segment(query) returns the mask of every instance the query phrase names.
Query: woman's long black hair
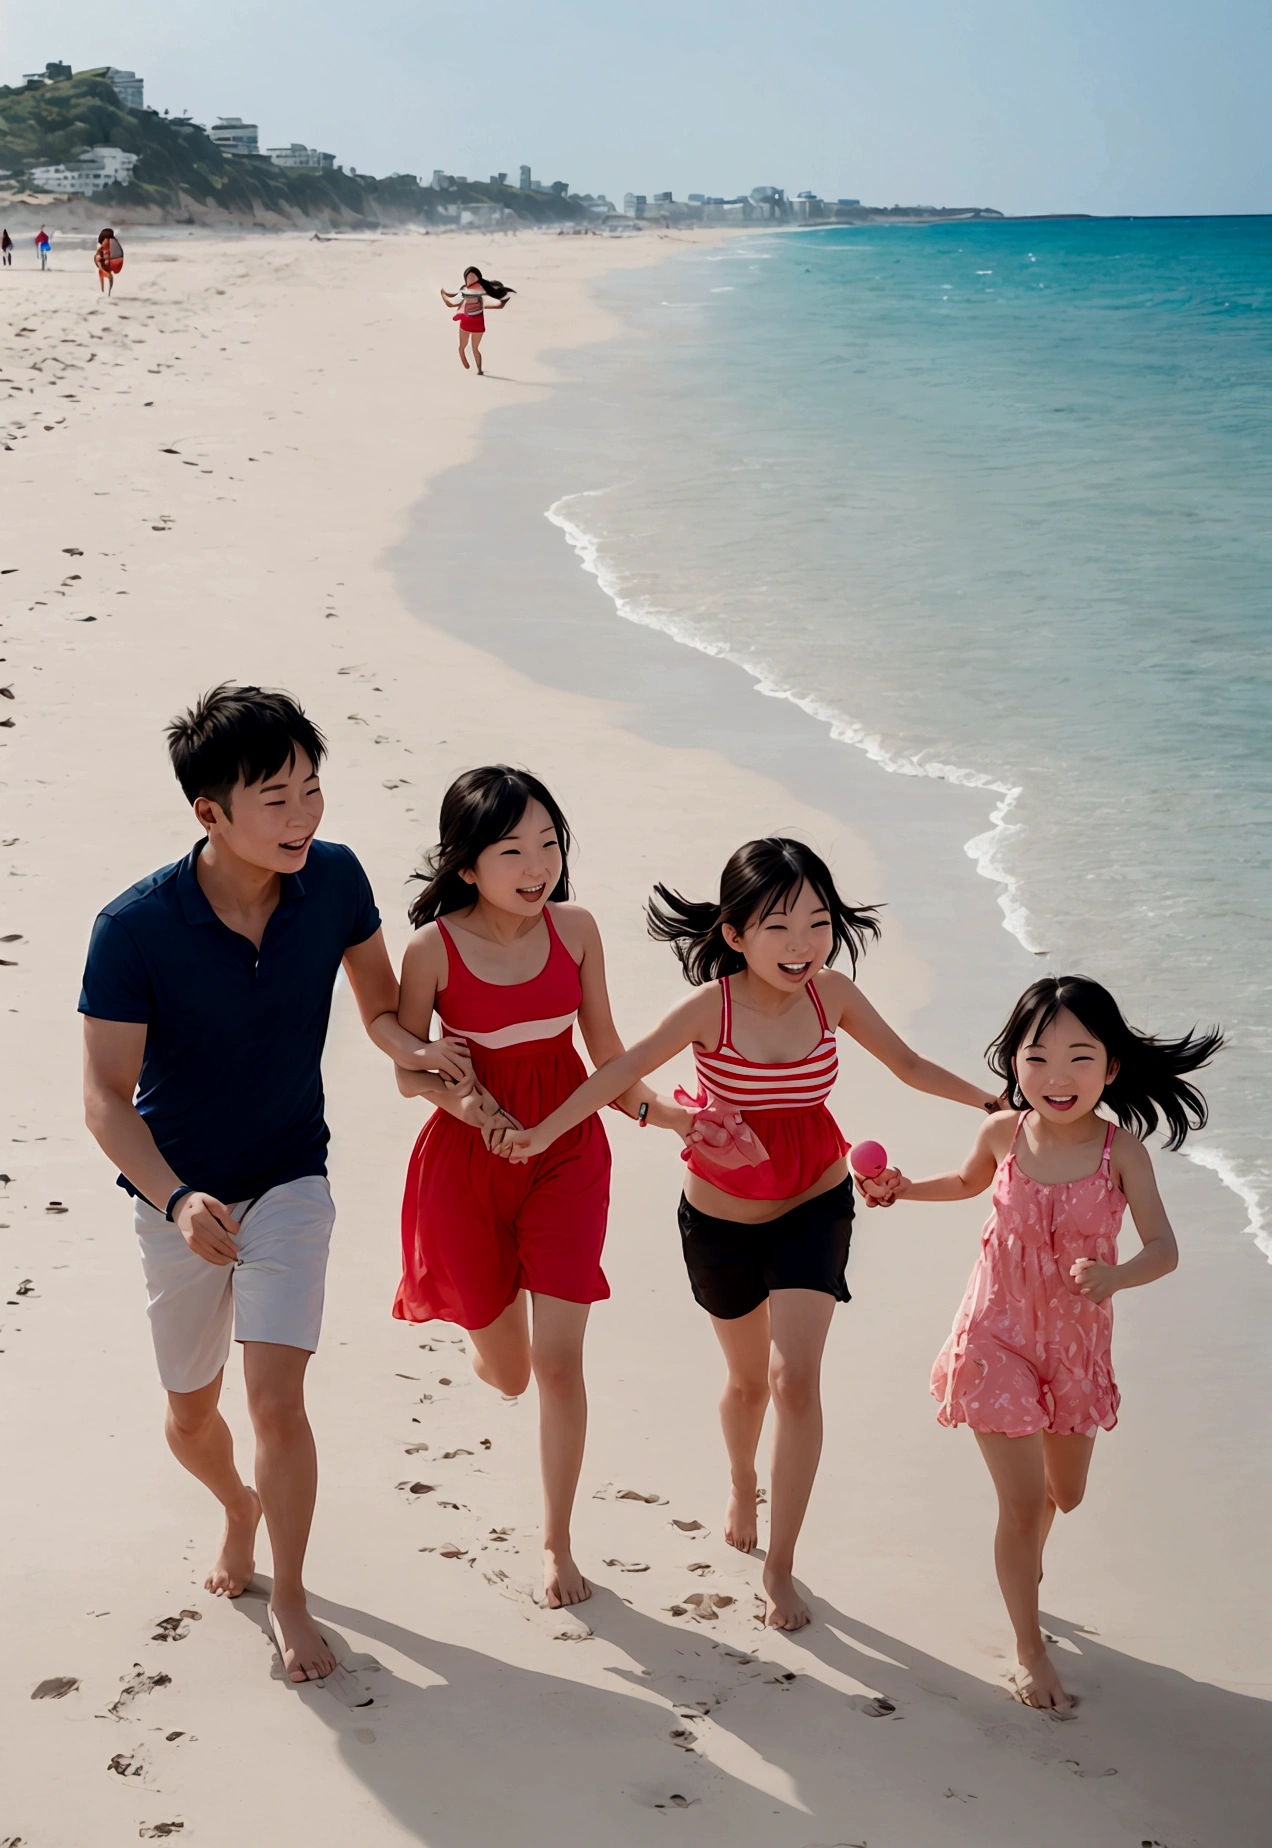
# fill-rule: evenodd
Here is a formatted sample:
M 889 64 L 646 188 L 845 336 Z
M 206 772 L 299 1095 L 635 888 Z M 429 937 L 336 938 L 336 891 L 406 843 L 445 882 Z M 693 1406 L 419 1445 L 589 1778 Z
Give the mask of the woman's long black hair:
M 1113 996 L 1100 984 L 1082 975 L 1042 977 L 1021 996 L 1001 1033 L 986 1050 L 989 1067 L 1004 1080 L 1012 1109 L 1027 1108 L 1016 1076 L 1015 1062 L 1022 1048 L 1035 1043 L 1063 1007 L 1070 1011 L 1118 1064 L 1117 1074 L 1108 1084 L 1101 1099 L 1123 1127 L 1142 1140 L 1157 1128 L 1160 1114 L 1169 1131 L 1166 1147 L 1173 1150 L 1181 1147 L 1189 1131 L 1203 1127 L 1209 1114 L 1205 1098 L 1184 1077 L 1205 1066 L 1225 1041 L 1219 1028 L 1193 1032 L 1173 1041 L 1138 1032 L 1126 1022 Z
M 499 281 L 485 278 L 477 266 L 471 265 L 464 269 L 464 282 L 471 275 L 475 275 L 483 291 L 496 301 L 502 301 L 518 291 Z
M 721 976 L 739 973 L 746 967 L 744 956 L 725 942 L 721 927 L 728 925 L 739 933 L 795 898 L 803 885 L 810 885 L 830 914 L 833 940 L 828 965 L 846 948 L 854 974 L 868 940 L 881 935 L 875 907 L 851 907 L 840 898 L 826 863 L 803 842 L 783 837 L 767 837 L 747 842 L 732 855 L 721 874 L 719 902 L 695 902 L 659 883 L 647 907 L 648 930 L 653 938 L 671 944 L 689 982 L 700 986 Z
M 531 799 L 541 803 L 555 826 L 562 862 L 560 878 L 548 898 L 555 903 L 569 898 L 568 863 L 571 835 L 564 814 L 545 785 L 532 774 L 500 763 L 467 770 L 452 783 L 442 800 L 439 823 L 440 842 L 425 859 L 424 870 L 412 876 L 427 882 L 407 912 L 416 929 L 440 916 L 471 906 L 477 894 L 473 885 L 461 878 L 486 848 L 506 838 L 517 827 Z

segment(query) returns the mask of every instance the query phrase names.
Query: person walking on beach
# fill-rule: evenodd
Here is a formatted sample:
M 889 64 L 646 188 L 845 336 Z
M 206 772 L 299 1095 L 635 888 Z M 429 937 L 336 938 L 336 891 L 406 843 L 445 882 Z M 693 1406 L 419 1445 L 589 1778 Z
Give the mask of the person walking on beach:
M 221 684 L 168 726 L 170 761 L 204 835 L 185 858 L 139 880 L 100 912 L 93 929 L 79 1005 L 84 1021 L 86 1121 L 132 1198 L 159 1374 L 167 1395 L 167 1440 L 178 1461 L 208 1488 L 225 1509 L 224 1539 L 205 1586 L 216 1595 L 238 1597 L 253 1579 L 255 1533 L 263 1511 L 274 1558 L 270 1620 L 290 1680 L 321 1679 L 336 1661 L 307 1611 L 302 1571 L 316 1495 L 316 1452 L 304 1405 L 305 1369 L 318 1343 L 333 1206 L 326 1173 L 321 1057 L 335 978 L 343 966 L 370 1036 L 402 1066 L 433 1055 L 397 1027 L 397 990 L 367 877 L 349 848 L 315 839 L 324 810 L 318 772 L 327 749 L 321 733 L 288 694 Z M 242 1347 L 248 1409 L 256 1434 L 255 1489 L 243 1483 L 218 1403 L 232 1334 Z
M 35 247 L 42 271 L 46 270 L 51 247 L 50 237 L 45 227 L 41 225 L 35 237 Z
M 1218 1030 L 1162 1041 L 1131 1029 L 1110 992 L 1085 976 L 1045 977 L 1025 991 L 989 1052 L 990 1065 L 1006 1082 L 1009 1107 L 985 1122 L 960 1172 L 912 1182 L 894 1168 L 861 1188 L 873 1204 L 970 1199 L 993 1184 L 993 1205 L 971 1281 L 930 1380 L 941 1425 L 972 1427 L 999 1498 L 994 1565 L 1018 1646 L 1017 1696 L 1034 1709 L 1068 1710 L 1074 1703 L 1047 1651 L 1038 1616 L 1043 1553 L 1056 1513 L 1069 1513 L 1082 1501 L 1097 1432 L 1115 1427 L 1120 1397 L 1111 1364 L 1112 1295 L 1152 1282 L 1176 1269 L 1177 1248 L 1143 1140 L 1164 1117 L 1172 1150 L 1207 1119 L 1205 1100 L 1186 1080 L 1223 1044 Z M 1119 1263 L 1117 1235 L 1128 1204 L 1143 1249 Z
M 660 1106 L 664 1123 L 686 1135 L 687 1174 L 678 1216 L 683 1252 L 695 1299 L 710 1316 L 728 1371 L 719 1411 L 732 1479 L 724 1538 L 746 1554 L 758 1545 L 756 1453 L 770 1398 L 774 1407 L 769 1546 L 763 1572 L 770 1627 L 796 1631 L 811 1619 L 793 1580 L 795 1550 L 816 1475 L 822 1443 L 820 1364 L 835 1304 L 850 1300 L 845 1275 L 855 1205 L 846 1160 L 849 1146 L 825 1104 L 838 1072 L 837 1031 L 842 1030 L 908 1085 L 980 1110 L 997 1109 L 995 1097 L 914 1053 L 886 1024 L 848 976 L 829 967 L 846 950 L 852 968 L 879 927 L 873 908 L 845 904 L 824 861 L 797 839 L 773 837 L 749 841 L 732 856 L 721 874 L 718 902 L 694 902 L 660 884 L 647 910 L 651 936 L 671 944 L 695 993 L 630 1050 L 606 1064 L 554 1111 L 526 1130 L 495 1129 L 492 1144 L 512 1161 L 541 1160 L 600 1107 L 691 1046 L 700 1080 L 696 1098 L 677 1091 L 680 1112 Z
M 99 292 L 104 291 L 109 295 L 113 295 L 114 278 L 123 268 L 123 250 L 112 229 L 108 227 L 100 231 L 94 253 L 94 262 L 99 278 Z
M 438 292 L 447 306 L 459 309 L 452 317 L 459 327 L 459 359 L 465 369 L 469 369 L 467 350 L 470 344 L 477 373 L 482 377 L 481 344 L 485 329 L 484 311 L 488 300 L 493 311 L 505 309 L 514 290 L 498 281 L 485 279 L 478 268 L 471 266 L 465 270 L 461 290 L 457 293 L 443 289 Z
M 12 261 L 13 242 L 6 227 L 0 233 L 0 259 L 5 267 L 11 267 Z
M 471 1061 L 471 1082 L 457 1084 L 419 1070 L 398 1072 L 399 1089 L 439 1105 L 421 1132 L 410 1161 L 402 1210 L 403 1274 L 392 1313 L 406 1322 L 451 1321 L 468 1331 L 478 1378 L 508 1396 L 521 1396 L 533 1372 L 537 1384 L 544 1505 L 544 1594 L 549 1608 L 577 1604 L 592 1594 L 572 1555 L 571 1516 L 585 1444 L 587 1413 L 582 1357 L 590 1306 L 610 1295 L 600 1264 L 609 1203 L 610 1153 L 604 1130 L 594 1116 L 563 1137 L 549 1155 L 515 1169 L 489 1150 L 494 1129 L 546 1114 L 573 1092 L 585 1074 L 571 1034 L 576 1018 L 594 1062 L 609 1061 L 623 1049 L 611 1017 L 600 936 L 590 912 L 568 902 L 569 827 L 554 797 L 534 775 L 497 764 L 465 772 L 448 790 L 441 805 L 439 845 L 427 862 L 424 888 L 409 909 L 417 933 L 404 953 L 400 1013 L 402 1025 L 426 1038 L 435 1011 L 445 1034 L 433 1047 Z M 639 1086 L 624 1108 L 654 1107 L 652 1095 Z

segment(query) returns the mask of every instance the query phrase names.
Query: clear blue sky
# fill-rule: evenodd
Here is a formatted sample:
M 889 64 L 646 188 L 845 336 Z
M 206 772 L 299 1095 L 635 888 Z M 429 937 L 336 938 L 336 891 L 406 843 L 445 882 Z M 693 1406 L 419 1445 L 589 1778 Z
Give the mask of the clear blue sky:
M 537 179 L 566 179 L 574 190 L 733 193 L 764 182 L 878 203 L 992 204 L 1009 211 L 1262 212 L 1272 211 L 1272 7 L 1267 0 L 832 0 L 470 0 L 468 5 L 407 0 L 0 0 L 7 82 L 55 57 L 80 68 L 110 61 L 144 75 L 148 102 L 208 122 L 221 113 L 257 120 L 264 144 L 299 140 L 331 150 L 342 163 L 375 172 L 447 170 L 480 177 L 530 161 Z

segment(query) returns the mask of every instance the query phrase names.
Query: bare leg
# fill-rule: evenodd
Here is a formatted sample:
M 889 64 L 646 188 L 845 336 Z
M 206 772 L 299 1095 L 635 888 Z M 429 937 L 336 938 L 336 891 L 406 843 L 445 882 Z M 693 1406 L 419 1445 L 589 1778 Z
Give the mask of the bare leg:
M 770 1294 L 771 1348 L 769 1383 L 775 1414 L 771 1469 L 772 1495 L 770 1544 L 762 1578 L 770 1603 L 768 1625 L 790 1631 L 804 1627 L 812 1617 L 793 1584 L 794 1555 L 820 1458 L 823 1427 L 820 1388 L 821 1358 L 837 1300 L 824 1292 L 785 1288 Z
M 1015 1635 L 1018 1659 L 1022 1672 L 1017 1685 L 1023 1704 L 1042 1709 L 1068 1710 L 1073 1705 L 1046 1650 L 1039 1623 L 1038 1596 L 1043 1542 L 1055 1509 L 1049 1514 L 1043 1434 L 1014 1438 L 1000 1433 L 975 1433 L 998 1494 L 999 1513 L 994 1552 L 997 1577 Z
M 527 1388 L 531 1373 L 531 1356 L 526 1293 L 522 1291 L 494 1322 L 480 1329 L 467 1331 L 473 1350 L 473 1367 L 477 1377 L 508 1397 L 520 1397 Z
M 469 363 L 466 351 L 470 337 L 468 331 L 460 330 L 459 335 L 459 357 L 464 369 L 469 369 Z
M 335 1658 L 308 1614 L 302 1574 L 317 1491 L 317 1455 L 304 1404 L 304 1375 L 311 1355 L 304 1349 L 259 1342 L 245 1342 L 243 1349 L 248 1408 L 257 1437 L 256 1476 L 273 1555 L 274 1583 L 270 1608 L 283 1643 L 284 1666 L 292 1682 L 321 1679 L 336 1667 Z
M 725 1542 L 743 1553 L 753 1553 L 758 1543 L 756 1454 L 769 1399 L 770 1330 L 769 1304 L 767 1300 L 750 1313 L 734 1319 L 711 1318 L 726 1361 L 727 1377 L 719 1405 L 721 1425 L 730 1467 L 730 1494 L 725 1523 Z
M 483 375 L 483 370 L 481 358 L 481 344 L 483 337 L 482 332 L 474 332 L 471 336 L 471 345 L 473 356 L 479 376 Z
M 535 1294 L 532 1362 L 540 1401 L 540 1453 L 544 1500 L 544 1586 L 546 1601 L 551 1608 L 579 1603 L 591 1597 L 591 1590 L 572 1558 L 570 1528 L 574 1499 L 583 1458 L 587 1423 L 587 1404 L 582 1362 L 584 1336 L 590 1306 Z
M 205 1588 L 219 1596 L 238 1597 L 250 1584 L 254 1568 L 254 1538 L 261 1515 L 261 1505 L 254 1490 L 244 1485 L 235 1465 L 231 1433 L 218 1409 L 223 1375 L 219 1372 L 213 1382 L 194 1393 L 169 1393 L 165 1432 L 171 1451 L 181 1465 L 208 1488 L 225 1509 L 226 1525 L 220 1552 L 205 1582 Z

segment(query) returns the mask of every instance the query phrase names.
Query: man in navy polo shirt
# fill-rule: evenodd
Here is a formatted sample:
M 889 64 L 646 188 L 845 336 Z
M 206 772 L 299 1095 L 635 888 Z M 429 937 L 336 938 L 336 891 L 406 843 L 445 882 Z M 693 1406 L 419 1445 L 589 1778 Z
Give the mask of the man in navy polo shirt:
M 216 1594 L 237 1597 L 253 1577 L 255 1533 L 263 1511 L 274 1560 L 270 1617 L 291 1680 L 321 1679 L 336 1661 L 308 1614 L 301 1571 L 316 1498 L 316 1452 L 304 1405 L 304 1372 L 318 1341 L 333 1207 L 326 1176 L 327 1134 L 320 1064 L 334 984 L 342 962 L 371 1039 L 401 1065 L 433 1070 L 466 1089 L 472 1077 L 452 1043 L 424 1047 L 397 1023 L 398 991 L 369 883 L 349 848 L 314 840 L 324 807 L 318 776 L 326 741 L 296 703 L 283 693 L 223 684 L 167 728 L 172 765 L 205 835 L 186 858 L 141 880 L 104 909 L 94 925 L 79 1008 L 84 1017 L 86 1120 L 134 1203 L 159 1374 L 168 1395 L 167 1438 L 175 1455 L 220 1501 L 227 1517 L 222 1549 L 205 1585 Z M 218 1402 L 232 1334 L 242 1345 L 248 1406 L 256 1436 L 256 1489 L 242 1482 Z

